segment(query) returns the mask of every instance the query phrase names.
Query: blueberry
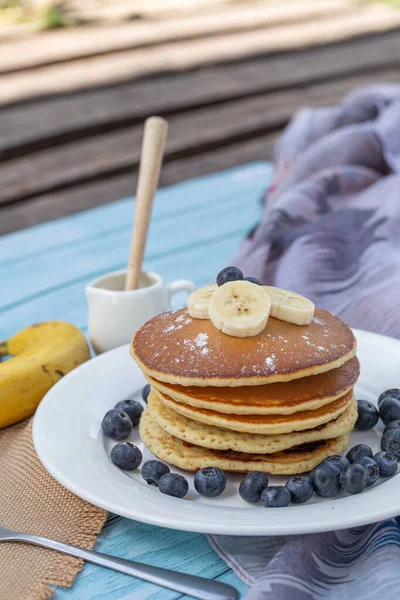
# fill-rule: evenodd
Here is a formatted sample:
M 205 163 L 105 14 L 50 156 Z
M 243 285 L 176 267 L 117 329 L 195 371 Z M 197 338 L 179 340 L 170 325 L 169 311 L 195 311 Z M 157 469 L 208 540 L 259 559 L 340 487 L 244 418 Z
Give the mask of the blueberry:
M 350 463 L 346 468 L 340 475 L 340 482 L 342 487 L 344 491 L 350 494 L 357 494 L 362 492 L 365 488 L 367 486 L 368 476 L 366 469 L 361 464 L 357 463 Z
M 390 430 L 395 429 L 400 429 L 400 419 L 395 419 L 397 420 L 390 421 L 386 426 L 383 433 L 385 433 Z
M 157 487 L 160 477 L 170 472 L 169 467 L 165 464 L 157 460 L 149 460 L 144 463 L 141 470 L 141 474 L 144 480 L 149 484 L 155 484 Z
M 264 506 L 269 508 L 280 507 L 287 507 L 290 503 L 291 495 L 288 489 L 284 486 L 272 486 L 265 488 L 262 492 L 261 497 L 261 501 Z
M 187 480 L 182 476 L 178 474 L 170 473 L 166 473 L 159 478 L 158 483 L 159 489 L 161 493 L 175 497 L 180 498 L 184 497 L 187 494 L 189 487 Z
M 368 445 L 362 444 L 358 444 L 352 448 L 347 452 L 346 457 L 351 463 L 355 463 L 356 461 L 358 464 L 363 457 L 371 457 L 372 459 L 373 454 L 372 449 Z
M 120 410 L 112 409 L 107 412 L 102 421 L 101 425 L 103 432 L 106 436 L 118 441 L 126 439 L 130 434 L 132 430 L 132 422 L 128 414 Z
M 228 282 L 232 281 L 241 280 L 243 279 L 243 274 L 241 270 L 234 266 L 230 266 L 223 269 L 218 275 L 216 280 L 217 286 L 221 286 Z
M 363 466 L 367 472 L 368 478 L 367 483 L 367 487 L 372 486 L 377 480 L 379 476 L 379 469 L 378 465 L 374 459 L 369 457 L 363 457 L 358 463 Z
M 239 495 L 246 501 L 250 503 L 255 503 L 260 501 L 261 494 L 264 489 L 268 486 L 268 477 L 263 473 L 259 471 L 253 471 L 249 472 L 241 482 L 239 488 Z
M 252 277 L 244 277 L 244 280 L 260 286 L 262 285 L 260 281 L 256 278 Z
M 150 388 L 151 390 L 150 384 L 147 384 L 143 387 L 142 392 L 142 397 L 143 399 L 147 404 L 147 400 L 150 393 Z
M 140 403 L 136 401 L 131 399 L 127 399 L 119 402 L 116 404 L 115 409 L 120 410 L 126 413 L 130 417 L 133 426 L 136 426 L 139 422 L 143 411 L 143 407 Z
M 393 429 L 386 432 L 381 439 L 381 449 L 387 452 L 392 455 L 398 460 L 400 459 L 400 429 Z
M 393 420 L 400 419 L 400 400 L 392 397 L 385 397 L 381 403 L 379 409 L 379 414 L 382 420 L 386 425 Z
M 354 427 L 359 430 L 364 431 L 370 430 L 375 426 L 379 419 L 379 415 L 378 411 L 375 406 L 371 403 L 365 400 L 358 400 L 358 417 Z
M 342 471 L 350 464 L 349 460 L 346 457 L 338 455 L 333 455 L 328 457 L 327 457 L 323 462 L 335 467 Z
M 397 472 L 397 463 L 396 458 L 387 452 L 381 451 L 374 455 L 374 459 L 379 467 L 379 472 L 380 476 L 385 477 L 389 477 L 393 475 Z
M 400 400 L 400 389 L 396 388 L 392 388 L 394 389 L 389 389 L 380 394 L 379 398 L 378 399 L 378 406 L 379 408 L 381 403 L 385 398 L 390 397 Z
M 340 478 L 341 471 L 337 468 L 325 462 L 322 462 L 313 469 L 310 474 L 310 480 L 317 495 L 324 497 L 334 497 L 341 491 Z
M 117 466 L 121 469 L 131 471 L 137 468 L 140 464 L 142 460 L 142 453 L 138 447 L 128 442 L 120 442 L 113 447 L 111 451 L 111 460 L 113 464 Z
M 302 476 L 295 476 L 287 481 L 286 487 L 289 491 L 291 496 L 291 502 L 294 504 L 300 504 L 308 501 L 312 497 L 313 493 L 313 487 L 308 477 Z
M 194 487 L 199 494 L 208 497 L 215 497 L 220 495 L 225 490 L 226 484 L 226 477 L 223 471 L 216 467 L 207 467 L 199 470 L 196 474 L 194 480 Z

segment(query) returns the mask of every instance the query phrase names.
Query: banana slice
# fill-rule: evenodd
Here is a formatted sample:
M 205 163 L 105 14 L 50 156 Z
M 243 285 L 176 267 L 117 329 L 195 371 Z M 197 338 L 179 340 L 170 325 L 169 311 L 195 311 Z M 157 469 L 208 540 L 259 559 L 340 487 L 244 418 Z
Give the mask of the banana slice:
M 271 300 L 269 296 L 261 286 L 242 280 L 228 282 L 221 286 L 212 294 L 209 305 L 209 315 L 212 322 L 216 328 L 228 335 L 236 337 L 248 337 L 257 335 L 265 328 L 270 312 Z
M 315 306 L 310 300 L 294 292 L 271 286 L 263 286 L 263 289 L 271 296 L 271 307 L 270 312 L 271 316 L 283 321 L 299 325 L 309 325 L 314 314 Z
M 190 294 L 187 301 L 187 305 L 189 314 L 192 318 L 203 319 L 209 319 L 209 304 L 211 297 L 215 291 L 218 287 L 216 283 L 199 289 Z

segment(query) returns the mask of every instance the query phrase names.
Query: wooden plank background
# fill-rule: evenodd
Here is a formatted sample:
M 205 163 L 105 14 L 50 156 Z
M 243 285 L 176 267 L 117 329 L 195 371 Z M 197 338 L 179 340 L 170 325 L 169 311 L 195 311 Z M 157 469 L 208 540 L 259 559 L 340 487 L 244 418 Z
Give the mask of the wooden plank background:
M 141 21 L 118 23 L 114 21 L 95 26 L 3 41 L 0 57 L 0 196 L 0 235 L 48 220 L 117 200 L 135 192 L 143 122 L 150 114 L 159 114 L 169 119 L 170 130 L 161 182 L 166 185 L 255 160 L 272 159 L 275 140 L 294 112 L 303 106 L 322 106 L 338 102 L 353 87 L 379 82 L 399 81 L 400 49 L 400 11 L 386 6 L 360 6 L 346 0 L 301 0 L 292 8 L 277 1 L 239 4 L 213 3 L 197 0 L 191 14 L 177 1 L 169 12 L 145 13 Z

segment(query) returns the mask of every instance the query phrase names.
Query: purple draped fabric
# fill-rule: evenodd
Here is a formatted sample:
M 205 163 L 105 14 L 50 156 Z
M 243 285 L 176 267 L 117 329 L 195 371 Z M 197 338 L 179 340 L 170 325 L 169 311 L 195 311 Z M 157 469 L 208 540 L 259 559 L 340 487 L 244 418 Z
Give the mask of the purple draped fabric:
M 398 314 L 400 285 L 400 86 L 389 85 L 380 87 L 372 87 L 350 94 L 339 107 L 319 109 L 304 109 L 290 123 L 277 145 L 274 181 L 266 199 L 263 218 L 253 235 L 243 243 L 233 261 L 249 275 L 260 278 L 264 283 L 296 291 L 312 299 L 318 307 L 325 308 L 341 317 L 352 326 L 400 337 L 400 321 Z

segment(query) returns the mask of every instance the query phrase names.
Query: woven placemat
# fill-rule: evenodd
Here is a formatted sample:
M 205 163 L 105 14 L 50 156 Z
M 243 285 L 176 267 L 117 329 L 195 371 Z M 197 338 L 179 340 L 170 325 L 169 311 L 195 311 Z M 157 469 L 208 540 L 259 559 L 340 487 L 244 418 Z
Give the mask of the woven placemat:
M 44 469 L 35 452 L 32 440 L 32 419 L 0 432 L 0 524 L 13 529 L 35 534 L 91 549 L 106 520 L 107 512 L 85 502 L 65 489 Z M 0 543 L 1 576 L 0 581 L 0 600 L 46 600 L 54 596 L 54 591 L 48 586 L 70 587 L 74 579 L 83 566 L 83 561 L 55 552 L 26 544 L 8 543 Z

